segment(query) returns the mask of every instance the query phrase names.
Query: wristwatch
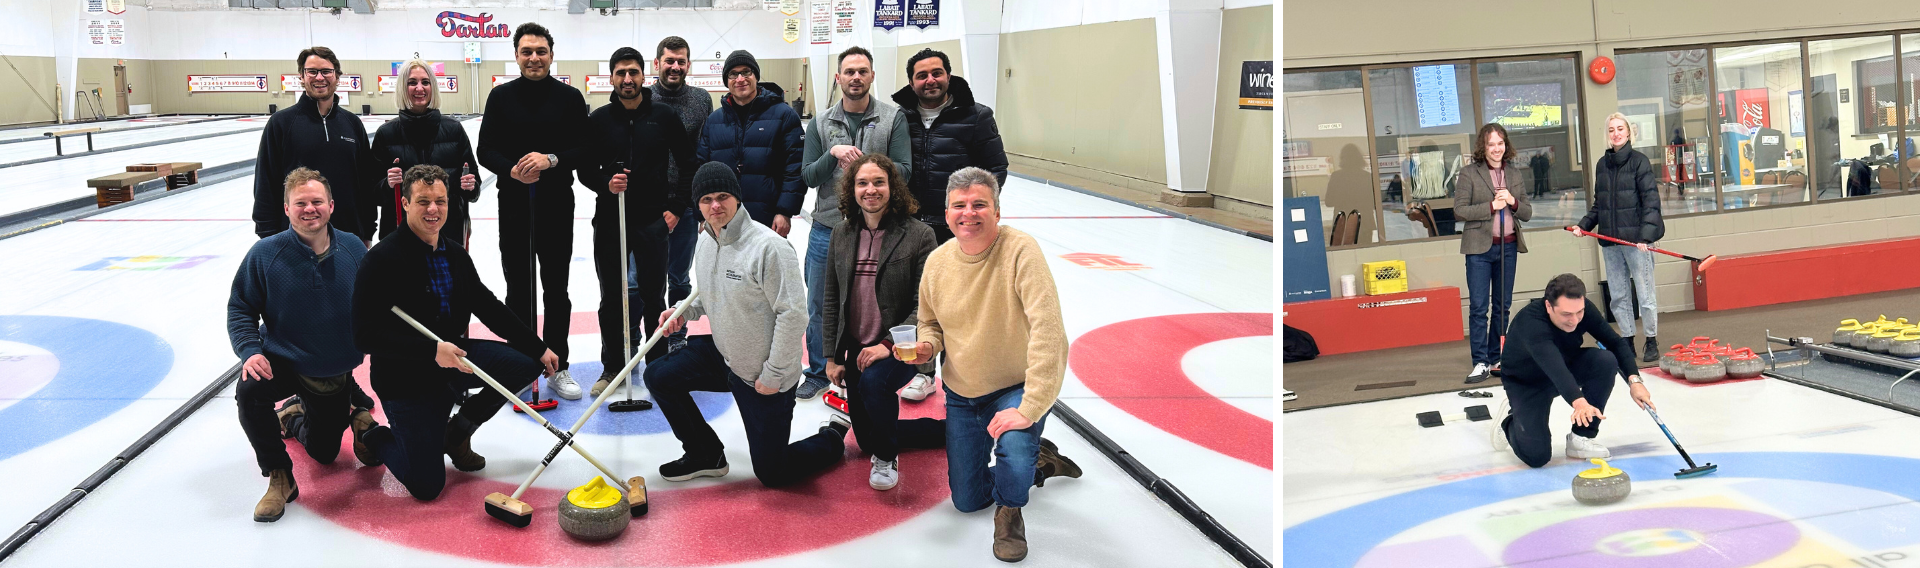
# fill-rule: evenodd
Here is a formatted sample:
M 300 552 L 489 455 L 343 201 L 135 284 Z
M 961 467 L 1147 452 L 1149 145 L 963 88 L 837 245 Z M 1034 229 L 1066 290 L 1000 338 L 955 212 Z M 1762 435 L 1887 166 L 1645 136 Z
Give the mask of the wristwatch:
M 550 167 L 558 167 L 558 158 L 557 154 L 546 154 L 546 158 L 550 161 Z
M 1643 383 L 1642 379 L 1638 375 L 1634 375 L 1626 378 L 1626 380 L 1630 385 Z

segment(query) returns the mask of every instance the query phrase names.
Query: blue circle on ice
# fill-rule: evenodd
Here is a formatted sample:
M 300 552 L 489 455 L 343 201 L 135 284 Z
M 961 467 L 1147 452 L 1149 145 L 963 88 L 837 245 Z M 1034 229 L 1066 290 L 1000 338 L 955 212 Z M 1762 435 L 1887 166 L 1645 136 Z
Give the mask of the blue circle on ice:
M 137 327 L 100 320 L 59 316 L 0 315 L 0 339 L 34 346 L 53 354 L 59 367 L 51 381 L 23 399 L 0 410 L 0 461 L 66 436 L 123 409 L 152 390 L 166 375 L 174 362 L 171 346 L 157 335 Z
M 582 426 L 582 432 L 599 435 L 640 435 L 670 432 L 671 428 L 657 407 L 648 410 L 629 412 L 612 412 L 602 407 Z M 547 420 L 563 430 L 571 427 L 585 409 L 592 404 L 591 386 L 602 374 L 603 365 L 599 362 L 579 362 L 570 365 L 571 373 L 583 389 L 581 400 L 569 400 L 553 397 L 551 392 L 543 392 L 541 397 L 557 399 L 560 406 L 540 413 Z M 696 392 L 690 393 L 704 419 L 711 421 L 723 414 L 735 404 L 730 392 Z M 627 399 L 624 387 L 608 399 L 609 403 Z M 636 399 L 652 400 L 636 391 Z M 635 372 L 632 380 L 641 381 L 641 373 Z

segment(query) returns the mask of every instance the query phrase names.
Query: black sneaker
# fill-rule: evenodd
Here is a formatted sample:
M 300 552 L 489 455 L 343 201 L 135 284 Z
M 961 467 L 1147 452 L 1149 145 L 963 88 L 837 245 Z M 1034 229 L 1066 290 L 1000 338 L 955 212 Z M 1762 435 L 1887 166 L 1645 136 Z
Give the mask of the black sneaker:
M 1650 335 L 1645 338 L 1645 342 L 1641 359 L 1642 362 L 1655 362 L 1659 360 L 1661 356 L 1657 339 L 1655 336 Z
M 729 467 L 723 455 L 712 459 L 700 458 L 689 455 L 660 466 L 660 472 L 663 478 L 669 481 L 685 481 L 701 477 L 720 477 L 726 475 L 729 471 Z

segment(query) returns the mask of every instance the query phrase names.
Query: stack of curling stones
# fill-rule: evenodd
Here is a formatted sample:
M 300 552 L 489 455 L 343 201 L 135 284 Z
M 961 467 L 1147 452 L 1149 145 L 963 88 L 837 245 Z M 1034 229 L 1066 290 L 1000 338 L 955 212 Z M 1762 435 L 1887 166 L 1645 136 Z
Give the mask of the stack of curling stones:
M 1705 336 L 1694 338 L 1690 344 L 1675 344 L 1660 358 L 1660 370 L 1669 376 L 1696 384 L 1710 383 L 1725 379 L 1748 379 L 1757 377 L 1765 370 L 1765 362 L 1749 348 L 1736 349 Z M 1920 349 L 1920 344 L 1915 344 L 1916 349 Z
M 561 500 L 558 511 L 559 524 L 566 533 L 581 540 L 596 541 L 611 539 L 623 533 L 630 521 L 630 505 L 624 495 L 617 489 L 606 484 L 601 476 L 597 476 L 587 484 L 571 489 Z
M 1618 502 L 1626 498 L 1631 493 L 1631 482 L 1628 474 L 1621 470 L 1611 467 L 1602 459 L 1595 458 L 1588 460 L 1599 467 L 1583 471 L 1573 478 L 1571 486 L 1572 495 L 1578 502 L 1588 505 L 1606 505 Z
M 1833 334 L 1833 345 L 1880 355 L 1909 359 L 1920 359 L 1920 325 L 1911 324 L 1907 318 L 1888 319 L 1882 314 L 1877 320 L 1864 322 L 1854 319 L 1843 320 Z M 1882 372 L 1904 372 L 1906 369 L 1895 369 L 1884 365 L 1843 357 L 1823 355 L 1828 361 L 1848 364 Z

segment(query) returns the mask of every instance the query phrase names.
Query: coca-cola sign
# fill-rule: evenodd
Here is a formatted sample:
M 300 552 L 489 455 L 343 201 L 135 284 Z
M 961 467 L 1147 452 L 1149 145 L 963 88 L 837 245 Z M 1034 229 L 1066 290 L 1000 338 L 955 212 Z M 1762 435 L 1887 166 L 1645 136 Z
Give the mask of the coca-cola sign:
M 507 38 L 512 36 L 511 28 L 506 24 L 493 24 L 494 16 L 488 13 L 473 16 L 453 11 L 442 11 L 436 18 L 436 24 L 443 37 L 476 38 Z

